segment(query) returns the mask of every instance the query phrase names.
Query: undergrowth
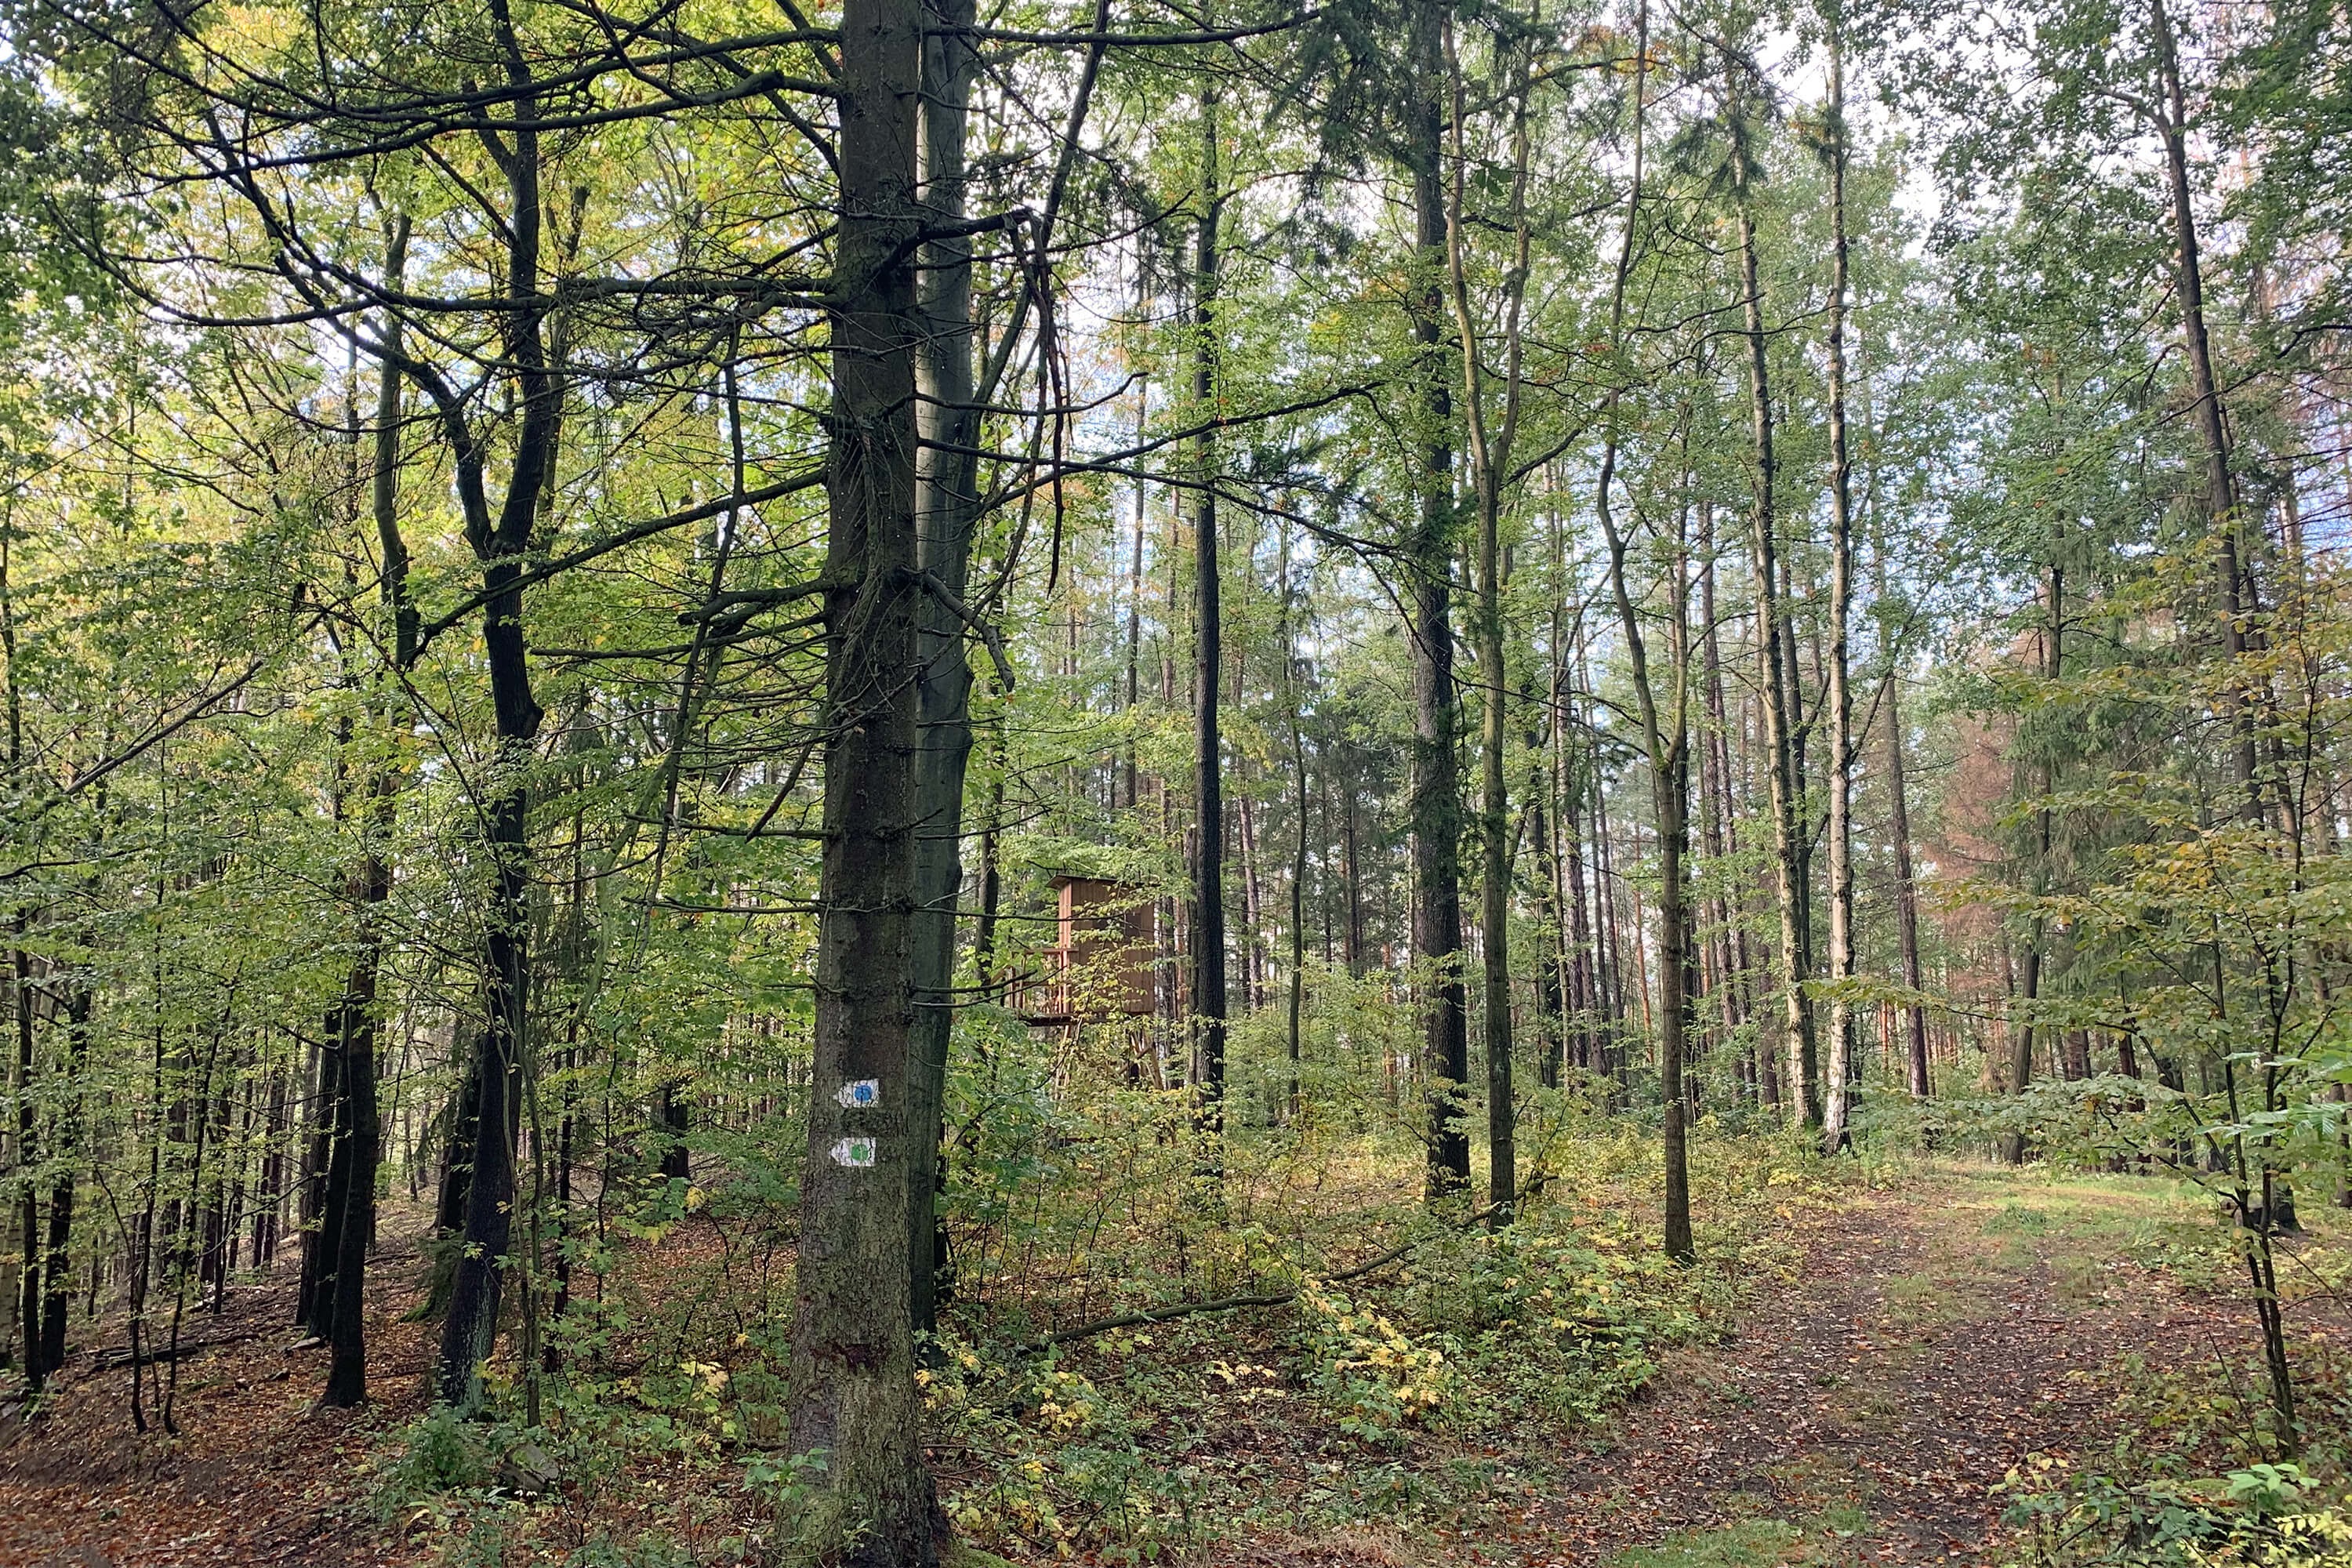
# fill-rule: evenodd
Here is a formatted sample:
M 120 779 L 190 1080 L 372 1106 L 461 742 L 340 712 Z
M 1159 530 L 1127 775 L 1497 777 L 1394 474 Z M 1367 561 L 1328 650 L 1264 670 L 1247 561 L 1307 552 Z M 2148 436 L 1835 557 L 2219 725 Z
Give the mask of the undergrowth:
M 1655 1145 L 1596 1121 L 1576 1129 L 1574 1163 L 1556 1163 L 1508 1227 L 1423 1215 L 1408 1152 L 1360 1139 L 1322 1174 L 1326 1186 L 1384 1198 L 1369 1215 L 1278 1210 L 1244 1188 L 1255 1218 L 1223 1215 L 1231 1251 L 1118 1276 L 1115 1294 L 1033 1260 L 1025 1277 L 1000 1269 L 950 1311 L 920 1373 L 942 1500 L 960 1539 L 980 1549 L 1140 1564 L 1240 1531 L 1315 1531 L 1473 1521 L 1518 1475 L 1541 1473 L 1563 1435 L 1591 1428 L 1657 1375 L 1664 1355 L 1722 1332 L 1751 1283 L 1796 1261 L 1787 1222 L 1849 1184 L 1892 1180 L 1892 1164 L 1824 1162 L 1778 1140 L 1708 1132 L 1693 1145 L 1702 1258 L 1692 1268 L 1672 1264 L 1655 1246 Z M 540 1424 L 526 1429 L 515 1369 L 493 1379 L 501 1422 L 467 1424 L 436 1411 L 386 1447 L 375 1508 L 388 1528 L 428 1540 L 447 1564 L 555 1563 L 583 1568 L 666 1568 L 669 1563 L 782 1563 L 818 1487 L 782 1449 L 790 1267 L 773 1257 L 773 1194 L 715 1183 L 708 1193 L 653 1194 L 601 1258 L 611 1282 L 562 1324 L 554 1371 L 539 1379 Z M 1280 1307 L 1202 1313 L 1035 1349 L 1039 1328 L 1229 1293 L 1297 1292 Z M 1183 1225 L 1181 1214 L 1136 1210 L 1127 1237 L 1100 1238 L 1103 1256 L 1132 1263 L 1138 1233 Z M 1351 1279 L 1328 1276 L 1392 1249 L 1392 1261 Z M 1297 1173 L 1268 1159 L 1266 1188 Z
M 2034 1568 L 2352 1568 L 2352 1382 L 2330 1341 L 2312 1334 L 2292 1342 L 2298 1416 L 2292 1442 L 2281 1432 L 2259 1356 L 2215 1342 L 2209 1354 L 2162 1365 L 2136 1352 L 2121 1353 L 2090 1379 L 2111 1392 L 2108 1447 L 2071 1459 L 2036 1454 L 2011 1471 L 1999 1489 L 2009 1499 L 2005 1517 L 2019 1531 L 2014 1557 Z M 2246 1237 L 2183 1184 L 2169 1189 L 2174 1205 L 2166 1212 L 2108 1222 L 2121 1259 L 2194 1296 L 2233 1297 L 2243 1293 Z M 2282 1298 L 2309 1307 L 2337 1304 L 2338 1282 L 2352 1271 L 2352 1246 L 2340 1215 L 2313 1214 L 2310 1229 L 2283 1248 Z

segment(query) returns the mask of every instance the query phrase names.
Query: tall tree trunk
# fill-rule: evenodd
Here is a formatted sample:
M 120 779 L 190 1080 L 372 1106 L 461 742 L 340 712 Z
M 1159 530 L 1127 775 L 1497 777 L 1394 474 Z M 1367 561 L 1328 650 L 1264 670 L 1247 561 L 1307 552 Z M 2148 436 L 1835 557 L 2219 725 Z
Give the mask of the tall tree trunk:
M 1822 1110 L 1814 1093 L 1816 1058 L 1813 1016 L 1804 986 L 1807 976 L 1806 875 L 1802 828 L 1798 816 L 1798 795 L 1802 784 L 1794 754 L 1792 663 L 1780 592 L 1775 501 L 1777 466 L 1754 216 L 1743 179 L 1737 218 L 1744 323 L 1747 339 L 1755 471 L 1751 509 L 1751 552 L 1761 644 L 1763 707 L 1780 935 L 1778 954 L 1787 1047 L 1786 1099 L 1798 1123 L 1819 1127 Z
M 1576 1020 L 1570 1033 L 1570 1057 L 1580 1070 L 1589 1073 L 1598 1069 L 1596 1040 L 1599 1012 L 1595 922 L 1591 919 L 1586 888 L 1582 799 L 1585 771 L 1580 760 L 1567 751 L 1565 734 L 1573 718 L 1572 695 L 1570 710 L 1563 716 L 1561 736 L 1558 743 L 1563 777 L 1560 804 L 1563 828 L 1565 895 L 1569 928 L 1568 1004 Z
M 1306 930 L 1304 900 L 1309 854 L 1309 784 L 1301 717 L 1304 694 L 1299 688 L 1300 664 L 1287 618 L 1292 601 L 1290 536 L 1286 527 L 1282 545 L 1283 648 L 1286 692 L 1295 787 L 1296 831 L 1290 878 L 1289 957 L 1287 974 L 1286 1060 L 1288 1069 L 1286 1120 L 1296 1121 L 1300 1109 Z M 1329 958 L 1327 924 L 1326 962 Z
M 1654 687 L 1641 617 L 1626 575 L 1627 540 L 1616 524 L 1612 496 L 1618 455 L 1620 385 L 1612 380 L 1602 412 L 1604 447 L 1594 503 L 1608 551 L 1610 588 L 1617 609 L 1652 784 L 1660 853 L 1659 932 L 1659 1005 L 1654 1016 L 1662 1112 L 1664 1173 L 1663 1245 L 1667 1256 L 1685 1264 L 1696 1258 L 1689 1215 L 1684 1066 L 1687 1047 L 1688 891 L 1682 865 L 1687 850 L 1689 646 L 1686 568 L 1683 553 L 1675 555 L 1667 595 L 1673 627 L 1673 699 L 1670 713 L 1662 713 Z M 1610 330 L 1612 356 L 1622 353 L 1626 296 L 1643 199 L 1649 11 L 1644 0 L 1637 12 L 1633 89 L 1633 148 L 1626 218 L 1612 285 Z
M 530 697 L 519 616 L 520 593 L 510 585 L 520 568 L 492 567 L 502 589 L 485 613 L 506 621 L 491 634 L 493 689 L 504 687 L 509 700 L 499 702 L 500 791 L 488 807 L 494 885 L 483 949 L 482 1026 L 474 1068 L 476 1089 L 463 1247 L 457 1257 L 442 1340 L 439 1378 L 441 1398 L 454 1407 L 470 1412 L 482 1403 L 482 1371 L 494 1346 L 503 1278 L 509 1270 L 514 1183 L 516 1080 L 521 1071 L 528 979 L 528 902 L 530 891 L 526 794 L 520 775 L 542 714 Z
M 1007 763 L 1004 728 L 1001 721 L 995 728 L 986 809 L 981 833 L 980 900 L 973 938 L 973 964 L 979 998 L 986 1003 L 997 1000 L 1000 978 L 996 959 L 996 931 L 1000 915 L 1003 875 L 1002 841 L 1004 818 L 1004 777 Z
M 366 1399 L 364 1330 L 365 1267 L 375 1220 L 375 1185 L 380 1138 L 375 1067 L 382 905 L 390 898 L 391 868 L 380 847 L 379 829 L 388 829 L 392 803 L 391 780 L 375 780 L 381 795 L 371 801 L 370 845 L 349 891 L 362 909 L 359 947 L 338 1008 L 336 1034 L 327 1047 L 341 1056 L 335 1128 L 320 1243 L 331 1260 L 331 1289 L 322 1290 L 328 1304 L 320 1316 L 331 1348 L 330 1371 L 320 1404 L 331 1407 L 354 1406 Z
M 260 1200 L 256 1205 L 253 1237 L 254 1258 L 257 1267 L 268 1268 L 274 1263 L 282 1210 L 285 1165 L 284 1144 L 288 1126 L 286 1070 L 283 1062 L 273 1058 L 268 1069 L 268 1086 L 263 1120 L 263 1152 L 258 1180 Z
M 1216 321 L 1222 193 L 1216 94 L 1202 96 L 1202 180 L 1193 268 L 1193 416 L 1198 429 L 1191 453 L 1198 489 L 1193 522 L 1196 615 L 1193 692 L 1195 730 L 1194 850 L 1191 931 L 1193 1117 L 1199 1173 L 1207 1182 L 1223 1180 L 1227 996 L 1223 793 L 1219 706 L 1223 663 L 1218 538 L 1216 408 L 1219 395 Z
M 21 1258 L 16 1310 L 23 1365 L 28 1388 L 37 1393 L 45 1379 L 41 1338 L 43 1296 L 40 1277 L 41 1240 L 38 1183 L 35 1176 L 37 1120 L 32 1090 L 37 1045 L 30 956 L 21 944 L 30 917 L 21 910 L 15 922 L 17 943 L 11 952 L 11 978 L 16 1049 L 11 1088 L 16 1100 L 15 1158 L 21 1175 L 17 1217 Z
M 1628 1003 L 1613 836 L 1608 812 L 1605 784 L 1597 757 L 1591 790 L 1593 856 L 1596 986 L 1601 1008 L 1598 1068 L 1615 1079 L 1614 1095 L 1621 1096 L 1625 1085 L 1624 1027 L 1633 1014 Z M 1646 983 L 1637 974 L 1643 986 L 1641 1002 L 1646 1009 Z
M 1466 994 L 1461 969 L 1460 804 L 1451 594 L 1454 558 L 1454 413 L 1445 363 L 1446 217 L 1442 174 L 1444 68 L 1442 44 L 1444 7 L 1438 0 L 1418 0 L 1412 9 L 1408 45 L 1415 82 L 1405 112 L 1416 230 L 1408 311 L 1417 352 L 1413 436 L 1418 465 L 1417 525 L 1409 544 L 1414 713 L 1409 824 L 1412 843 L 1413 952 L 1430 992 L 1423 1005 L 1427 1127 L 1426 1194 L 1432 1203 L 1448 1202 L 1469 1188 L 1470 1152 L 1465 1122 L 1468 1063 Z
M 533 696 L 521 616 L 523 561 L 530 546 L 552 463 L 559 426 L 562 385 L 547 363 L 544 306 L 536 301 L 541 273 L 542 209 L 536 84 L 502 0 L 492 0 L 515 124 L 502 162 L 509 186 L 507 266 L 510 287 L 534 300 L 509 320 L 506 347 L 520 415 L 505 494 L 493 512 L 484 479 L 485 445 L 464 426 L 464 406 L 446 386 L 433 389 L 445 424 L 452 428 L 457 486 L 470 542 L 483 567 L 485 660 L 495 717 L 495 752 L 486 774 L 492 794 L 483 805 L 493 887 L 484 922 L 480 1037 L 464 1245 L 457 1258 L 436 1379 L 443 1401 L 464 1412 L 478 1409 L 483 1398 L 482 1370 L 494 1347 L 503 1279 L 511 1269 L 517 1080 L 527 1035 L 529 901 L 530 891 L 527 772 L 544 712 Z
M 919 53 L 925 19 L 921 0 L 846 0 L 840 23 L 839 217 L 833 301 L 826 600 L 828 710 L 811 1108 L 802 1182 L 801 1226 L 787 1405 L 793 1452 L 823 1456 L 822 1489 L 799 1543 L 820 1559 L 868 1568 L 925 1568 L 937 1561 L 943 1527 L 920 1445 L 909 1287 L 911 1213 L 931 1176 L 936 1127 L 911 1105 L 918 722 L 919 552 L 916 362 L 925 325 L 917 303 Z
M 81 1080 L 88 1058 L 95 999 L 89 973 L 79 970 L 65 979 L 69 988 L 63 1013 L 64 1054 L 57 1074 L 61 1099 L 50 1156 L 56 1164 L 49 1193 L 45 1253 L 42 1262 L 43 1298 L 39 1364 L 43 1373 L 54 1373 L 64 1365 L 72 1292 L 70 1249 L 75 1219 L 84 1108 Z
M 1343 932 L 1343 956 L 1350 978 L 1360 978 L 1366 969 L 1366 931 L 1360 852 L 1359 792 L 1352 788 L 1344 791 L 1341 807 L 1341 849 L 1345 907 Z
M 2021 967 L 2020 995 L 2025 1016 L 2011 1031 L 2006 1088 L 2011 1095 L 2023 1095 L 2032 1077 L 2034 1045 L 2039 1029 L 2032 1011 L 2042 990 L 2047 921 L 2038 911 L 2032 918 Z M 2049 619 L 2042 639 L 2044 680 L 2054 683 L 2063 673 L 2063 572 L 2054 558 L 2048 565 L 2045 592 Z M 2036 851 L 2032 875 L 2037 893 L 2046 896 L 2050 889 L 2054 817 L 2046 801 L 2056 786 L 2051 763 L 2045 759 L 2037 764 L 2036 786 L 2043 803 L 2035 814 Z M 2029 1146 L 2022 1131 L 2004 1135 L 1999 1147 L 2002 1160 L 2010 1163 L 2022 1163 Z
M 1264 939 L 1264 898 L 1260 876 L 1256 814 L 1252 797 L 1244 791 L 1234 804 L 1238 826 L 1242 879 L 1243 931 L 1237 947 L 1242 964 L 1244 994 L 1247 1007 L 1254 1012 L 1266 1005 L 1266 971 L 1269 955 Z M 1237 689 L 1234 698 L 1238 707 L 1242 696 Z
M 462 1235 L 469 1202 L 472 1153 L 479 1109 L 480 1075 L 471 1055 L 478 1040 L 459 1043 L 453 1030 L 453 1057 L 463 1057 L 450 1065 L 458 1072 L 458 1082 L 447 1107 L 446 1126 L 441 1131 L 440 1173 L 436 1195 L 435 1232 L 437 1237 L 453 1238 Z M 433 1305 L 436 1315 L 446 1309 L 446 1281 L 436 1287 L 441 1300 Z
M 1916 873 L 1912 850 L 1904 731 L 1900 708 L 1901 670 L 1890 655 L 1885 698 L 1886 729 L 1886 774 L 1890 811 L 1889 832 L 1894 853 L 1898 948 L 1903 983 L 1913 997 L 1905 1006 L 1908 1092 L 1922 1099 L 1932 1093 L 1927 1010 L 1919 996 L 1923 974 L 1919 941 Z
M 1490 473 L 1479 503 L 1478 542 L 1479 605 L 1478 652 L 1482 684 L 1480 834 L 1482 1017 L 1486 1065 L 1490 1198 L 1497 1225 L 1509 1222 L 1517 1197 L 1514 1056 L 1508 942 L 1512 835 L 1505 773 L 1507 733 L 1505 652 L 1499 531 L 1499 474 Z
M 1853 1003 L 1846 987 L 1854 975 L 1854 882 L 1852 855 L 1853 724 L 1848 650 L 1853 569 L 1852 469 L 1847 425 L 1845 333 L 1850 278 L 1845 200 L 1847 148 L 1844 104 L 1842 0 L 1830 0 L 1828 48 L 1831 208 L 1832 240 L 1828 361 L 1832 548 L 1827 690 L 1829 715 L 1829 978 L 1832 985 L 1822 1146 L 1832 1154 L 1846 1148 L 1855 1033 Z
M 1136 479 L 1134 531 L 1127 600 L 1125 635 L 1124 709 L 1131 725 L 1139 701 L 1139 662 L 1141 634 L 1140 601 L 1142 596 L 1147 521 L 1147 488 L 1139 473 Z M 1139 809 L 1139 773 L 1135 736 L 1130 729 L 1123 757 L 1124 804 L 1131 813 Z M 1149 377 L 1139 377 L 1136 444 L 1141 447 L 1147 435 L 1150 407 Z M 1145 301 L 1138 300 L 1139 312 L 1145 308 Z
M 973 535 L 980 510 L 977 451 L 982 428 L 975 380 L 971 242 L 961 236 L 933 240 L 923 248 L 917 293 L 924 328 L 915 359 L 921 447 L 916 455 L 917 565 L 939 586 L 918 604 L 913 950 L 914 1005 L 906 1112 L 911 1127 L 929 1130 L 933 1151 L 910 1188 L 908 1237 L 910 1321 L 918 1333 L 932 1332 L 951 1253 L 937 1197 L 946 1180 L 942 1099 L 956 1009 L 954 980 L 965 788 L 972 742 L 966 628 L 951 606 L 968 592 Z M 918 124 L 918 204 L 926 224 L 952 226 L 967 216 L 966 142 L 971 89 L 978 61 L 970 37 L 974 0 L 928 0 L 929 26 L 919 50 L 923 91 Z
M 1703 500 L 1699 504 L 1699 599 L 1701 675 L 1706 718 L 1701 765 L 1702 842 L 1705 856 L 1720 886 L 1723 868 L 1734 846 L 1725 696 L 1716 603 L 1716 542 L 1713 503 Z M 1736 927 L 1738 907 L 1728 889 L 1711 896 L 1706 917 L 1715 932 L 1712 941 L 1719 983 L 1717 1022 L 1727 1036 L 1745 1026 L 1744 963 Z M 1758 1090 L 1751 1057 L 1742 1057 L 1746 1087 Z
M 1470 170 L 1463 139 L 1466 91 L 1447 25 L 1444 36 L 1453 107 L 1452 136 L 1456 174 L 1448 200 L 1446 232 L 1447 279 L 1461 351 L 1465 416 L 1476 509 L 1476 648 L 1482 690 L 1480 837 L 1482 1001 L 1490 1158 L 1490 1203 L 1496 1225 L 1508 1224 L 1517 1198 L 1515 1100 L 1509 942 L 1512 835 L 1506 775 L 1507 671 L 1506 666 L 1500 511 L 1521 407 L 1521 301 L 1530 265 L 1531 233 L 1525 210 L 1528 160 L 1529 57 L 1521 49 L 1513 89 L 1512 176 L 1507 211 L 1515 249 L 1503 280 L 1503 406 L 1498 422 L 1489 418 L 1478 338 L 1469 302 L 1463 203 Z
M 320 1403 L 331 1407 L 352 1407 L 366 1399 L 364 1315 L 365 1267 L 375 1224 L 375 1188 L 381 1142 L 376 1074 L 380 972 L 384 938 L 382 915 L 394 884 L 389 848 L 397 810 L 398 778 L 381 733 L 371 743 L 362 852 L 350 891 L 359 905 L 355 951 L 328 1048 L 341 1052 L 335 1152 L 331 1162 L 324 1223 L 332 1250 L 335 1291 L 325 1326 L 331 1348 L 330 1372 Z M 398 517 L 403 378 L 388 357 L 379 367 L 370 500 L 382 558 L 380 594 L 393 635 L 392 676 L 403 678 L 415 658 L 416 612 L 407 594 L 408 556 Z M 388 237 L 386 274 L 396 285 L 404 273 L 410 223 L 403 214 Z M 401 331 L 395 317 L 382 328 L 387 344 L 397 353 Z M 377 714 L 378 729 L 389 731 L 391 714 Z
M 1543 1032 L 1538 1071 L 1539 1085 L 1549 1089 L 1561 1087 L 1566 1053 L 1567 998 L 1561 858 L 1546 802 L 1553 793 L 1545 739 L 1533 716 L 1538 711 L 1531 690 L 1526 702 L 1528 728 L 1526 738 L 1530 763 L 1527 791 L 1528 835 L 1537 852 L 1540 928 L 1538 997 Z M 1551 706 L 1556 712 L 1559 697 L 1555 694 Z
M 304 1151 L 299 1213 L 302 1228 L 301 1272 L 297 1295 L 297 1320 L 310 1337 L 324 1342 L 331 1333 L 333 1310 L 334 1253 L 330 1226 L 337 1121 L 343 1100 L 341 1080 L 343 1058 L 336 1045 L 338 1016 L 331 1011 L 322 1017 L 327 1040 L 310 1048 L 311 1093 L 307 1101 L 310 1125 Z M 348 726 L 338 733 L 337 750 L 348 750 Z M 167 1205 L 163 1215 L 169 1230 L 176 1207 Z M 471 1172 L 470 1151 L 466 1168 Z
M 40 1303 L 38 1186 L 36 1179 L 37 1120 L 32 1089 L 37 1042 L 31 987 L 32 957 L 23 943 L 33 920 L 30 910 L 19 909 L 13 921 L 9 979 L 16 1046 L 9 1085 L 16 1105 L 13 1157 L 20 1180 L 17 1221 L 20 1262 L 14 1310 L 21 1342 L 21 1358 L 28 1388 L 37 1393 L 43 1384 Z M 16 529 L 12 519 L 0 519 L 0 658 L 5 661 L 5 689 L 8 764 L 12 774 L 23 765 L 23 702 L 18 667 L 18 647 L 11 572 Z
M 2176 251 L 2176 281 L 2199 432 L 2205 450 L 2203 501 L 2212 532 L 2224 613 L 2224 647 L 2232 665 L 2231 690 L 2236 742 L 2233 754 L 2242 799 L 2240 812 L 2250 823 L 2261 823 L 2264 816 L 2256 758 L 2255 696 L 2238 670 L 2253 644 L 2247 569 L 2242 556 L 2227 425 L 2213 366 L 2204 310 L 2200 245 L 2195 219 L 2187 150 L 2188 110 L 2174 31 L 2164 0 L 2152 0 L 2151 11 L 2162 97 L 2155 118 L 2165 154 Z

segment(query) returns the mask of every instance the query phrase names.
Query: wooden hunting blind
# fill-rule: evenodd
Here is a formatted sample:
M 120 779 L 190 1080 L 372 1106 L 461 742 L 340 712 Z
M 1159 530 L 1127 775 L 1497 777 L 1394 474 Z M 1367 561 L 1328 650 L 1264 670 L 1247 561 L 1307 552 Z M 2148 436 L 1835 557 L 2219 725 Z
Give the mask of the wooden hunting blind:
M 1057 900 L 1056 942 L 1044 952 L 1042 968 L 1020 985 L 1013 1005 L 1028 1023 L 1040 1026 L 1098 1022 L 1119 1016 L 1149 1016 L 1155 1011 L 1155 916 L 1153 900 L 1138 886 L 1112 879 L 1064 874 L 1051 879 Z

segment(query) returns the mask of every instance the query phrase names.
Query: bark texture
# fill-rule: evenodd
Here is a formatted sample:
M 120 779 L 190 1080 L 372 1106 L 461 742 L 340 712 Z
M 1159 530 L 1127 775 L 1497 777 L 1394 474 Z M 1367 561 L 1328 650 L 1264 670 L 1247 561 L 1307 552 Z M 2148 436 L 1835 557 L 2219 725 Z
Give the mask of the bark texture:
M 933 1485 L 921 1456 L 908 1286 L 914 1190 L 929 1181 L 935 1138 L 911 1105 L 918 707 L 919 551 L 915 367 L 922 325 L 916 301 L 918 69 L 924 14 L 920 0 L 846 0 L 841 21 L 839 175 L 841 200 L 834 300 L 826 563 L 827 699 L 814 1056 L 787 1405 L 790 1447 L 819 1466 L 819 1502 L 802 1516 L 800 1548 L 821 1562 L 873 1568 L 934 1563 L 943 1531 Z

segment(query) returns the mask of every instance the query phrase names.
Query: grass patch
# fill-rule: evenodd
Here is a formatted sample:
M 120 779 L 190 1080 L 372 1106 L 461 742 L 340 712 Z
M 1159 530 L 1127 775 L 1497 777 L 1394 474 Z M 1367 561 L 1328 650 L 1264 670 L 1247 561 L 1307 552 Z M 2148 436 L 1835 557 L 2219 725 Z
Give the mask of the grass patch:
M 1829 1506 L 1800 1525 L 1778 1519 L 1747 1519 L 1717 1528 L 1683 1531 L 1653 1546 L 1626 1549 L 1612 1559 L 1612 1568 L 1760 1568 L 1764 1565 L 1824 1564 L 1851 1555 L 1851 1543 L 1870 1528 L 1865 1510 L 1851 1503 Z
M 1614 1568 L 1755 1568 L 1759 1565 L 1805 1563 L 1802 1533 L 1796 1527 L 1779 1521 L 1746 1521 L 1717 1529 L 1684 1531 L 1655 1546 L 1627 1550 L 1613 1559 Z
M 1887 1280 L 1885 1298 L 1896 1319 L 1907 1327 L 1948 1327 L 1966 1316 L 1969 1303 L 1962 1289 L 1963 1281 L 1957 1274 L 1941 1270 L 1897 1276 Z
M 2053 1216 L 2048 1209 L 2024 1202 L 2011 1200 L 2005 1203 L 1983 1223 L 1986 1232 L 1995 1235 L 2042 1235 L 2051 1228 Z
M 2105 1292 L 2106 1276 L 2115 1260 L 2112 1257 L 2102 1258 L 2067 1251 L 2050 1258 L 2048 1267 L 2055 1292 L 2061 1300 L 2075 1302 L 2089 1302 L 2100 1299 Z

